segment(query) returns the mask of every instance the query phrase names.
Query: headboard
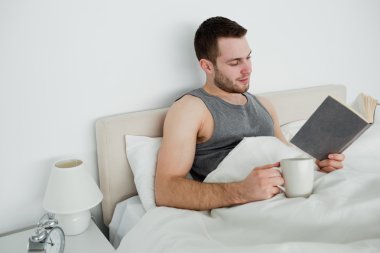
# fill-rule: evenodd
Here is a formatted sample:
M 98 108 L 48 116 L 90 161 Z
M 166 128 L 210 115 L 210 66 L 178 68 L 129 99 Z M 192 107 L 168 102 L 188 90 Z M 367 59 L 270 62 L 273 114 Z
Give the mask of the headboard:
M 155 137 L 162 136 L 162 131 L 164 119 L 168 108 L 150 110 L 138 112 L 133 112 L 109 116 L 101 118 L 96 121 L 96 132 L 98 164 L 100 183 L 100 187 L 104 197 L 102 203 L 103 219 L 106 226 L 110 223 L 115 206 L 119 202 L 137 194 L 131 170 L 125 152 L 126 148 L 125 139 L 125 134 Z M 346 101 L 346 88 L 342 85 L 324 85 L 312 87 L 258 94 L 267 98 L 272 102 L 278 113 L 280 124 L 308 118 L 315 109 L 329 94 Z

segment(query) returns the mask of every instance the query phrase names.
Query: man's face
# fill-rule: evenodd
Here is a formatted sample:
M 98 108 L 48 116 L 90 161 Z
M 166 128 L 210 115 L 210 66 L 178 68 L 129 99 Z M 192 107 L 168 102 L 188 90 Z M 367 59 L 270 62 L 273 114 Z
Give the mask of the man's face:
M 214 82 L 216 86 L 225 91 L 231 93 L 243 93 L 247 91 L 249 87 L 250 79 L 250 75 L 252 71 L 252 66 L 250 58 L 251 56 L 251 50 L 245 37 L 240 38 L 222 38 L 218 40 L 219 55 L 216 60 L 216 64 L 214 69 Z

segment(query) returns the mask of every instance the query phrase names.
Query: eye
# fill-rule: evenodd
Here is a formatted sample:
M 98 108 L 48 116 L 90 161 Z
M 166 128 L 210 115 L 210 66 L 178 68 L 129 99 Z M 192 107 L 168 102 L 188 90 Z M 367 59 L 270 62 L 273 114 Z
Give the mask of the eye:
M 231 66 L 236 66 L 240 63 L 239 62 L 238 60 L 233 60 L 235 61 L 232 61 L 228 64 Z

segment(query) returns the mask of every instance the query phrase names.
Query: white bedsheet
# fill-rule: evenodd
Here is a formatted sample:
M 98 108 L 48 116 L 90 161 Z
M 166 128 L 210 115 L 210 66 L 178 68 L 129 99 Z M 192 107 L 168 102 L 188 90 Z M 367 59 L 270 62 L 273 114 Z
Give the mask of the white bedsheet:
M 326 174 L 316 171 L 316 177 L 313 193 L 309 198 L 286 198 L 284 194 L 280 194 L 269 200 L 254 202 L 234 207 L 214 209 L 209 212 L 200 212 L 162 207 L 149 210 L 140 221 L 123 239 L 117 251 L 122 252 L 176 252 L 287 252 L 291 253 L 300 252 L 345 252 L 380 252 L 380 169 L 378 164 L 369 163 L 364 160 L 360 162 L 361 170 L 348 166 L 341 170 Z M 238 145 L 240 149 L 244 144 L 256 146 L 254 155 L 242 164 L 242 159 L 235 161 L 240 163 L 239 169 L 230 174 L 223 164 L 228 164 L 228 160 L 222 162 L 218 169 L 209 175 L 206 180 L 210 182 L 226 182 L 242 179 L 247 175 L 251 166 L 270 163 L 292 155 L 297 155 L 295 150 L 290 148 L 275 141 L 260 137 Z M 232 151 L 229 156 L 237 156 L 242 150 L 237 149 Z M 256 147 L 266 147 L 260 150 Z
M 138 223 L 145 213 L 145 209 L 144 209 L 140 199 L 137 195 L 132 197 L 117 204 L 113 215 L 111 223 L 109 225 L 109 238 L 112 245 L 116 248 L 118 247 L 122 238 Z

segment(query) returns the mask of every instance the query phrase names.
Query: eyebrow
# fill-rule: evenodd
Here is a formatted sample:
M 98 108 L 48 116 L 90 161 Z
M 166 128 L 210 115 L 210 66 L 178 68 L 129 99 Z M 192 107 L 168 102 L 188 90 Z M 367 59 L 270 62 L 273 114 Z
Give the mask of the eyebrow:
M 237 57 L 239 58 L 235 58 L 227 60 L 226 63 L 228 63 L 232 61 L 239 60 L 243 59 L 241 58 L 243 57 Z M 250 50 L 249 54 L 246 56 L 248 57 L 252 54 L 252 50 Z

